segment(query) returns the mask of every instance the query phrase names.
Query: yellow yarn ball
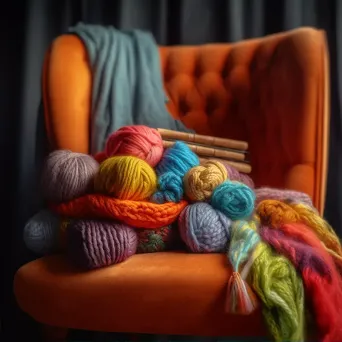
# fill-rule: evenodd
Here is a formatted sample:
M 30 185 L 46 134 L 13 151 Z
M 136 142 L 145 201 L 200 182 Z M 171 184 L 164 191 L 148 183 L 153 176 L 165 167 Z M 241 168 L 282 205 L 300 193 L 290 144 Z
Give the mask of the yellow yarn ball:
M 204 201 L 210 199 L 212 192 L 215 188 L 226 180 L 228 176 L 226 167 L 222 163 L 215 161 L 210 161 L 210 160 L 202 165 L 191 168 L 184 177 L 183 181 L 184 185 L 184 189 L 187 196 L 190 200 L 195 201 Z
M 157 177 L 153 168 L 145 161 L 136 157 L 128 156 L 117 156 L 106 159 L 101 165 L 98 172 L 94 180 L 94 188 L 95 192 L 99 192 L 119 199 L 139 201 L 148 199 L 157 189 Z

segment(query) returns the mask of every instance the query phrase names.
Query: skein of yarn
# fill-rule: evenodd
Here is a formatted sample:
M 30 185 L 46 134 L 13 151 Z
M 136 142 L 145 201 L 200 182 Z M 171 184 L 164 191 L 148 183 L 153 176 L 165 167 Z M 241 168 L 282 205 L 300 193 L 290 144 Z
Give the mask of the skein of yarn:
M 175 174 L 182 178 L 188 172 L 190 168 L 199 165 L 199 159 L 197 155 L 184 143 L 178 140 L 173 146 L 165 150 L 163 156 L 156 168 L 157 175 L 159 176 L 164 173 L 171 171 Z
M 184 175 L 183 181 L 185 193 L 188 198 L 193 201 L 204 201 L 209 200 L 212 194 L 213 189 L 223 182 L 227 179 L 227 170 L 224 165 L 219 162 L 208 160 L 205 164 L 193 167 Z
M 68 150 L 56 150 L 48 156 L 45 162 L 42 174 L 42 189 L 47 200 L 54 202 L 66 202 L 86 194 L 90 189 L 94 176 L 98 172 L 99 164 L 95 159 L 88 155 L 80 153 L 75 153 Z
M 125 156 L 134 156 L 146 161 L 149 165 L 153 167 L 157 165 L 161 158 L 164 150 L 161 135 L 156 129 L 141 125 L 137 125 L 133 126 L 126 126 L 121 128 L 109 136 L 106 143 L 105 150 L 107 157 L 118 156 L 116 155 Z
M 184 142 L 177 141 L 173 146 L 165 150 L 161 160 L 157 166 L 156 170 L 158 177 L 158 190 L 152 197 L 152 201 L 159 203 L 174 202 L 178 203 L 183 197 L 184 192 L 183 187 L 183 176 L 193 167 L 199 165 L 199 158 Z
M 255 196 L 254 191 L 243 183 L 229 181 L 225 181 L 214 189 L 211 199 L 211 205 L 216 209 L 222 212 L 232 220 L 238 220 L 247 218 L 253 213 L 254 207 Z
M 23 235 L 24 242 L 27 248 L 31 251 L 39 255 L 43 255 L 49 253 L 54 252 L 57 246 L 58 242 L 58 237 L 60 229 L 61 221 L 60 217 L 52 212 L 48 210 L 42 210 L 33 216 L 26 224 L 24 228 Z
M 307 205 L 313 208 L 313 204 L 310 196 L 305 193 L 297 191 L 282 189 L 271 188 L 265 187 L 255 189 L 256 199 L 255 206 L 258 207 L 259 203 L 265 200 L 276 200 L 285 202 L 290 203 L 302 203 Z
M 256 247 L 254 253 L 255 257 L 250 274 L 251 282 L 255 291 L 263 303 L 263 315 L 269 331 L 275 341 L 304 341 L 304 289 L 302 280 L 297 273 L 295 268 L 288 259 L 273 252 L 272 248 L 263 242 L 260 242 Z
M 131 256 L 136 253 L 138 242 L 137 235 L 133 228 L 120 223 L 105 221 L 81 220 L 75 220 L 68 228 L 67 252 L 71 260 L 78 266 L 84 269 L 92 269 L 99 268 L 122 262 Z
M 156 229 L 137 229 L 136 231 L 138 238 L 138 244 L 137 253 L 151 253 L 164 251 L 170 249 L 172 246 L 176 236 L 175 231 L 171 225 Z
M 342 267 L 342 248 L 338 237 L 330 225 L 322 218 L 317 214 L 315 210 L 304 204 L 288 204 L 275 200 L 264 200 L 257 207 L 256 211 L 259 216 L 262 224 L 277 227 L 283 224 L 290 223 L 296 223 L 301 222 L 306 224 L 318 237 L 322 242 L 330 254 L 334 257 L 336 264 Z
M 192 252 L 200 253 L 223 252 L 225 249 L 230 237 L 231 220 L 219 211 L 215 210 L 209 203 L 199 202 L 187 206 L 181 213 L 178 220 L 178 225 L 180 234 L 183 241 Z
M 102 193 L 123 200 L 129 200 L 140 201 L 148 199 L 155 191 L 157 186 L 157 177 L 152 167 L 143 160 L 136 157 L 126 156 L 117 156 L 106 159 L 100 166 L 99 170 L 94 179 L 94 188 L 96 192 Z

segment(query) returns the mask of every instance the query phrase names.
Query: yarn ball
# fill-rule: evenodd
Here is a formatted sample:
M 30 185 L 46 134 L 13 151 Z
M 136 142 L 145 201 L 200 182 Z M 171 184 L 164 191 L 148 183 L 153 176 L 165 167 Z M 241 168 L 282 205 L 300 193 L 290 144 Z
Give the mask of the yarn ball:
M 208 160 L 205 164 L 193 167 L 186 174 L 183 179 L 185 193 L 190 200 L 195 201 L 204 201 L 210 199 L 213 189 L 223 182 L 227 179 L 227 170 L 222 163 L 216 161 L 212 161 Z
M 121 128 L 109 136 L 106 143 L 105 150 L 107 157 L 119 155 L 124 156 L 134 156 L 144 160 L 152 167 L 156 166 L 160 160 L 164 150 L 161 135 L 156 129 L 141 125 L 134 126 L 126 126 Z
M 61 223 L 61 220 L 59 216 L 48 210 L 42 210 L 33 216 L 26 224 L 24 228 L 23 235 L 24 242 L 27 248 L 31 251 L 39 255 L 42 255 L 53 252 L 55 250 L 58 239 L 59 232 Z
M 255 186 L 253 180 L 247 174 L 241 173 L 234 167 L 227 163 L 224 163 L 228 173 L 228 179 L 232 181 L 237 181 L 243 183 L 253 189 L 254 189 Z
M 211 205 L 216 209 L 222 212 L 232 220 L 238 220 L 242 219 L 247 218 L 253 213 L 254 208 L 255 196 L 254 191 L 243 183 L 228 181 L 226 181 L 217 187 L 213 191 L 211 199 Z
M 66 202 L 86 194 L 90 190 L 95 174 L 98 172 L 99 166 L 98 162 L 92 157 L 85 154 L 72 152 L 68 150 L 56 150 L 49 155 L 46 159 L 42 174 L 42 188 L 46 199 L 53 202 Z
M 203 202 L 199 202 L 187 206 L 181 213 L 178 220 L 178 226 L 181 238 L 187 246 L 192 252 L 199 253 L 221 252 L 225 251 L 228 242 L 230 237 L 231 220 L 222 213 L 214 209 L 210 204 Z
M 157 166 L 156 170 L 158 177 L 158 192 L 152 197 L 152 201 L 159 203 L 174 202 L 178 203 L 183 197 L 184 192 L 183 185 L 183 176 L 193 167 L 199 165 L 199 158 L 184 142 L 177 141 L 173 146 L 165 150 L 161 160 Z
M 158 191 L 154 193 L 151 199 L 153 202 L 163 204 L 161 203 L 173 202 L 178 203 L 183 197 L 184 192 L 182 178 L 177 175 L 171 171 L 170 171 L 161 175 L 158 179 Z
M 157 177 L 152 167 L 143 160 L 136 157 L 126 156 L 117 156 L 106 159 L 100 166 L 99 170 L 94 179 L 94 190 L 97 192 L 112 196 L 118 199 L 139 201 L 148 199 L 155 191 L 157 187 Z
M 176 234 L 174 229 L 173 229 L 171 225 L 156 229 L 138 229 L 136 230 L 138 238 L 138 244 L 137 253 L 148 253 L 159 252 L 167 250 L 171 248 L 175 239 Z
M 182 178 L 183 178 L 190 168 L 199 165 L 200 162 L 198 157 L 188 146 L 188 145 L 178 140 L 173 146 L 165 150 L 162 158 L 156 168 L 157 175 L 159 176 L 164 173 L 171 171 L 175 174 Z
M 67 254 L 76 265 L 84 269 L 92 269 L 99 268 L 122 262 L 131 256 L 136 253 L 138 242 L 137 235 L 134 229 L 126 225 L 119 223 L 107 221 L 81 220 L 75 220 L 68 228 Z

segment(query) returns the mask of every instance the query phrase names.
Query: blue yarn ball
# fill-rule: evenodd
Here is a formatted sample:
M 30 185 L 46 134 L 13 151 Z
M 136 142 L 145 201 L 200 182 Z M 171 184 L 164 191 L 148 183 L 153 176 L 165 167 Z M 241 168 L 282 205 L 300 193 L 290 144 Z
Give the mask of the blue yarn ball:
M 183 178 L 186 173 L 193 167 L 199 165 L 199 159 L 197 155 L 183 142 L 177 141 L 173 146 L 165 150 L 161 160 L 156 167 L 156 171 L 158 176 L 164 173 L 171 171 L 175 174 L 182 178 Z
M 178 203 L 183 197 L 184 192 L 183 187 L 182 178 L 169 171 L 161 175 L 158 179 L 158 189 L 160 190 L 153 194 L 152 198 L 151 198 L 153 202 L 158 203 L 174 202 Z
M 211 199 L 211 205 L 216 209 L 222 212 L 232 220 L 238 220 L 248 218 L 253 213 L 255 201 L 255 194 L 253 190 L 246 185 L 242 183 L 231 181 L 225 181 L 214 189 Z
M 53 252 L 56 247 L 58 240 L 58 236 L 60 229 L 61 224 L 61 220 L 59 216 L 48 210 L 42 210 L 33 216 L 27 223 L 24 228 L 23 235 L 24 242 L 27 248 L 31 251 L 39 255 L 42 255 Z
M 186 207 L 181 213 L 178 220 L 178 226 L 181 237 L 183 241 L 192 252 L 199 253 L 224 252 L 226 249 L 227 244 L 230 238 L 231 220 L 219 211 L 214 209 L 210 204 L 203 202 L 197 202 Z
M 151 198 L 155 203 L 175 202 L 179 202 L 183 197 L 184 192 L 183 187 L 183 178 L 188 171 L 193 167 L 199 165 L 199 158 L 184 142 L 177 141 L 173 146 L 165 150 L 161 160 L 155 169 L 158 176 L 158 190 Z

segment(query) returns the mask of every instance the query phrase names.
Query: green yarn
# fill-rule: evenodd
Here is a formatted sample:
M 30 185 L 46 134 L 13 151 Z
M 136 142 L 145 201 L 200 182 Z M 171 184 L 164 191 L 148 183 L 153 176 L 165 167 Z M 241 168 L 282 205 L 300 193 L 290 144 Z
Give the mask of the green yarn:
M 279 342 L 286 341 L 304 341 L 304 290 L 302 280 L 289 260 L 282 256 L 275 254 L 269 246 L 261 241 L 256 248 L 255 252 L 255 258 L 250 275 L 253 288 L 263 303 L 263 314 L 269 330 L 274 340 Z

